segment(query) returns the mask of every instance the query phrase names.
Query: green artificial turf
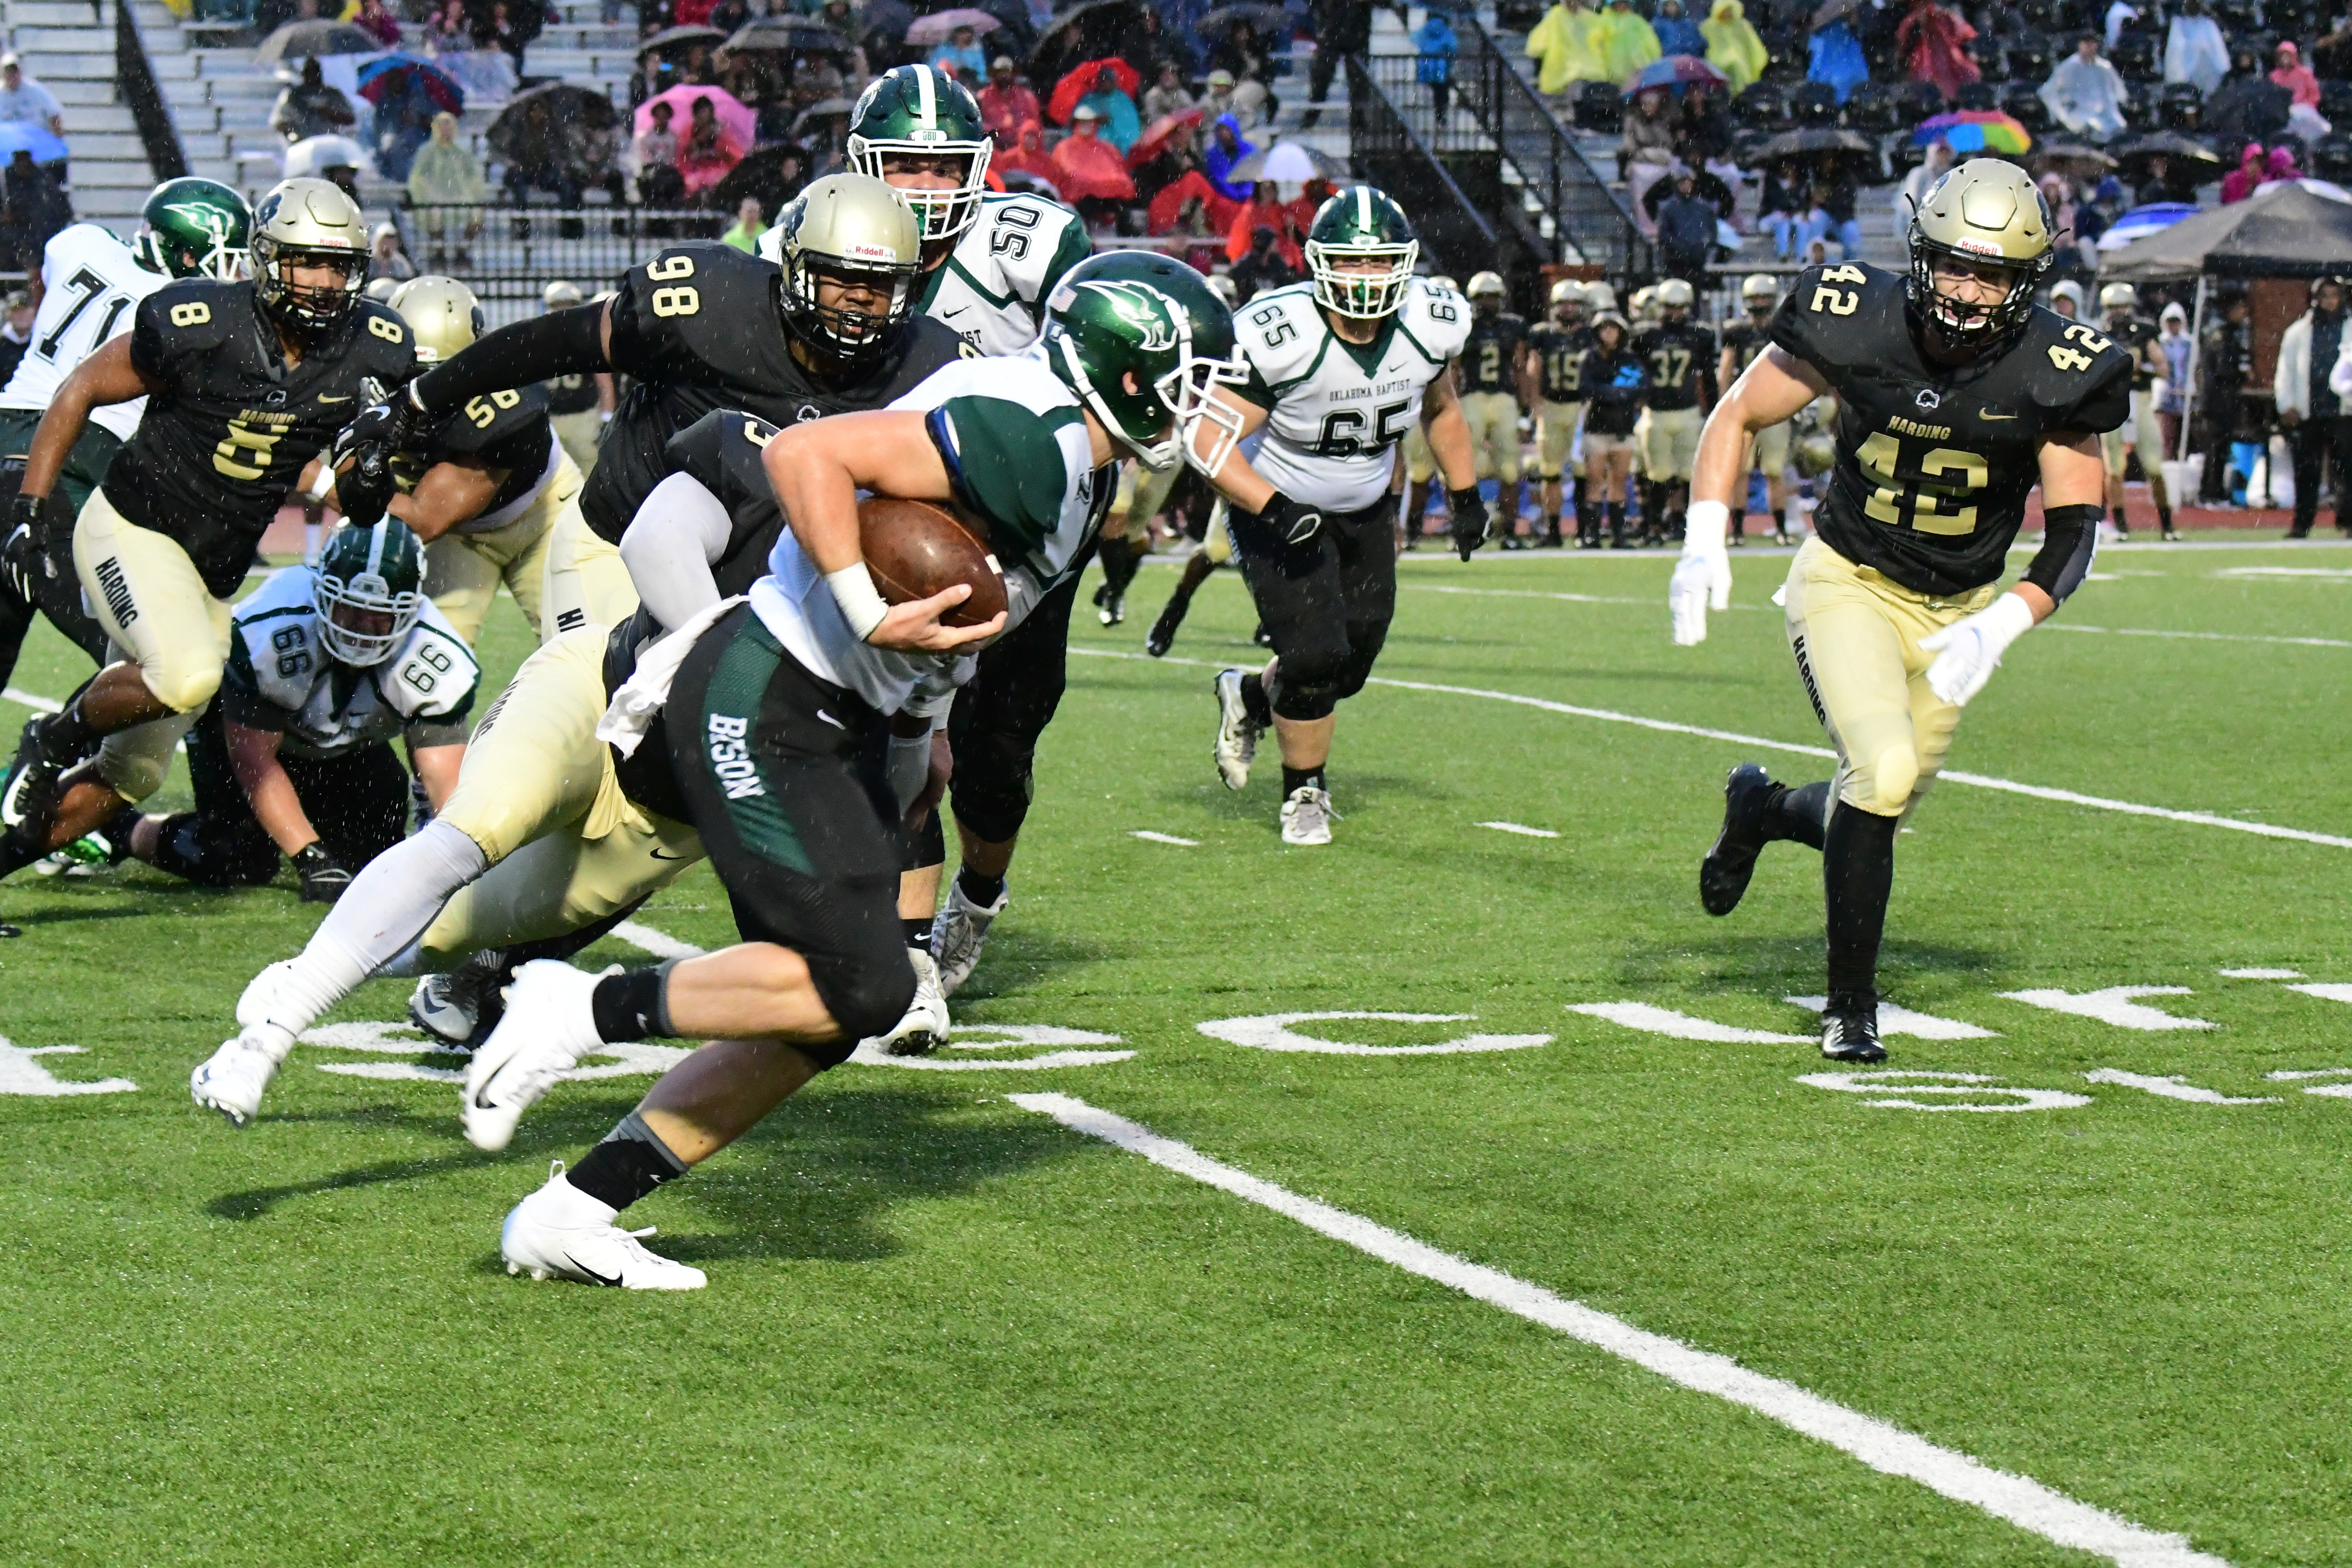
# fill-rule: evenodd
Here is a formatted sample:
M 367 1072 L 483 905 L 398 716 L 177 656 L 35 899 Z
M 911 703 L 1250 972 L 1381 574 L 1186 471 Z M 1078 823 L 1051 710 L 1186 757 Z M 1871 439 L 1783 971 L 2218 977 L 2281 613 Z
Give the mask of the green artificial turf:
M 1077 626 L 1070 676 L 1003 919 L 958 1020 L 1116 1035 L 1128 1060 L 1042 1071 L 844 1067 L 633 1217 L 711 1285 L 673 1299 L 509 1279 L 496 1255 L 504 1211 L 633 1104 L 642 1076 L 563 1085 L 495 1158 L 463 1142 L 449 1086 L 327 1074 L 321 1065 L 429 1059 L 304 1046 L 242 1135 L 187 1102 L 185 1074 L 230 1031 L 237 990 L 316 924 L 292 888 L 208 894 L 141 869 L 1 887 L 0 1033 L 60 1079 L 132 1079 L 136 1093 L 0 1100 L 1 1558 L 39 1563 L 2011 1564 L 2095 1561 L 1007 1103 L 1016 1091 L 1073 1094 L 1251 1173 L 1779 1377 L 2244 1565 L 2347 1562 L 2352 1101 L 2263 1075 L 2352 1066 L 2352 1008 L 2220 969 L 2274 966 L 2352 982 L 2342 895 L 2352 851 L 1945 783 L 1902 837 L 1882 983 L 1895 1001 L 1998 1037 L 1892 1040 L 1890 1068 L 1978 1073 L 2091 1103 L 2001 1115 L 1891 1109 L 1798 1081 L 1826 1068 L 1810 1047 L 1670 1039 L 1568 1009 L 1633 1001 L 1744 1028 L 1804 1035 L 1822 984 L 1818 858 L 1777 845 L 1732 918 L 1705 917 L 1693 884 L 1739 742 L 1380 684 L 1342 709 L 1329 849 L 1281 846 L 1272 752 L 1247 792 L 1228 794 L 1210 765 L 1212 668 L 1254 658 L 1245 595 L 1231 573 L 1203 589 L 1173 663 L 1134 657 L 1175 574 L 1149 566 L 1119 629 Z M 1960 726 L 1953 769 L 2092 795 L 2352 837 L 2352 782 L 2339 744 L 2352 648 L 2230 637 L 2351 639 L 2352 551 L 2113 550 L 2059 624 L 2021 642 Z M 1819 746 L 1768 597 L 1786 556 L 1736 556 L 1737 604 L 1696 649 L 1668 641 L 1663 556 L 1454 561 L 1428 550 L 1403 565 L 1398 619 L 1378 674 Z M 1555 1037 L 1530 1049 L 1387 1057 L 1266 1053 L 1201 1033 L 1202 1021 L 1341 1010 L 1475 1015 L 1475 1024 L 1302 1023 L 1333 1040 L 1398 1046 L 1478 1032 Z M 2004 999 L 2005 991 L 2188 986 L 2142 1002 L 2217 1028 L 2147 1033 Z M 698 868 L 638 917 L 688 942 L 730 941 L 724 893 Z M 58 697 L 87 668 L 44 628 L 12 684 Z M 2105 1068 L 2277 1104 L 2197 1104 L 2083 1078 Z M 498 607 L 484 655 L 494 681 L 528 651 L 520 617 Z M 398 1020 L 407 985 L 376 982 L 334 1016 Z M 1753 752 L 1792 783 L 1827 773 L 1814 758 Z M 582 962 L 643 961 L 615 939 Z

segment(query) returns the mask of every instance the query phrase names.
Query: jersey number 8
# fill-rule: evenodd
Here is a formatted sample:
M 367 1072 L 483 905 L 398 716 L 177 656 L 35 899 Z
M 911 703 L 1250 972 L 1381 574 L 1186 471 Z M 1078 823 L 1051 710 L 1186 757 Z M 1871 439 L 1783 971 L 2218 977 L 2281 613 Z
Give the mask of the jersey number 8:
M 654 316 L 664 318 L 691 315 L 699 311 L 698 290 L 691 286 L 655 289 L 649 300 Z
M 1908 525 L 1919 532 L 1949 536 L 1966 535 L 1976 531 L 1979 509 L 1972 503 L 1945 510 L 1941 502 L 1981 491 L 1990 484 L 1990 464 L 1980 455 L 1941 447 L 1928 451 L 1918 462 L 1919 481 L 1906 482 L 1897 476 L 1902 458 L 1900 438 L 1882 430 L 1867 437 L 1855 454 L 1862 468 L 1879 485 L 1865 500 L 1864 513 L 1874 521 L 1896 528 Z M 1942 478 L 1957 473 L 1957 480 Z
M 284 437 L 284 431 L 253 428 L 241 419 L 231 419 L 226 428 L 226 437 L 215 447 L 212 466 L 226 477 L 247 481 L 261 480 L 270 464 L 276 445 Z M 245 451 L 253 454 L 250 465 L 236 460 Z
M 489 395 L 488 398 L 478 397 L 469 401 L 464 407 L 465 413 L 477 428 L 488 429 L 496 419 L 496 410 L 514 408 L 522 401 L 520 393 L 512 390 L 503 390 Z

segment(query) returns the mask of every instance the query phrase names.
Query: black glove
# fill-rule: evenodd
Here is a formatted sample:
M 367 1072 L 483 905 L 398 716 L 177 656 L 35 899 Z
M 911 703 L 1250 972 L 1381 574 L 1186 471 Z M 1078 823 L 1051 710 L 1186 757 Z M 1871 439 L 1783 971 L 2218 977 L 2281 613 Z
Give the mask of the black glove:
M 337 500 L 347 521 L 362 529 L 372 528 L 383 515 L 397 487 L 384 448 L 370 446 L 362 447 L 351 470 L 339 476 L 336 484 Z
M 1488 537 L 1491 522 L 1488 508 L 1475 485 L 1469 488 L 1447 492 L 1451 519 L 1452 538 L 1462 560 L 1466 563 L 1474 552 Z
M 353 875 L 336 862 L 320 842 L 314 841 L 291 857 L 300 878 L 299 901 L 332 904 L 350 888 Z
M 1276 490 L 1255 515 L 1260 525 L 1272 531 L 1286 544 L 1296 546 L 1310 542 L 1321 530 L 1325 519 L 1320 508 L 1294 500 Z
M 412 386 L 404 386 L 392 393 L 388 398 L 363 410 L 339 437 L 335 449 L 339 455 L 360 447 L 373 447 L 382 452 L 398 452 L 420 445 L 436 420 L 415 403 Z
M 11 501 L 4 537 L 0 535 L 0 573 L 5 573 L 9 586 L 26 605 L 35 602 L 35 583 L 49 571 L 45 550 L 44 500 L 19 492 Z

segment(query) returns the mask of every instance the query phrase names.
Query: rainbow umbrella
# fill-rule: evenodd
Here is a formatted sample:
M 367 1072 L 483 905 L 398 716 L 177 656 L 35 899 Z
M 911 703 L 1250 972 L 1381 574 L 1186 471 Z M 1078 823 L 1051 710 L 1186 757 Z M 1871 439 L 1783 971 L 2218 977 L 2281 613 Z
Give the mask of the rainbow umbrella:
M 1943 140 L 1956 153 L 1990 153 L 2021 155 L 2032 148 L 2033 139 L 2022 123 L 2009 114 L 1985 110 L 1967 110 L 1939 114 L 1919 123 L 1911 139 L 1914 144 L 1921 145 Z

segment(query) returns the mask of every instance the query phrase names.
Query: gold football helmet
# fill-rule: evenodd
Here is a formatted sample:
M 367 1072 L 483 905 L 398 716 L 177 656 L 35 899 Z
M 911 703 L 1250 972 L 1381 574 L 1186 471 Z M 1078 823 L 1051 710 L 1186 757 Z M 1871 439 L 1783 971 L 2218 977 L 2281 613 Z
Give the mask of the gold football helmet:
M 2139 300 L 2136 288 L 2129 283 L 2119 282 L 2107 285 L 2101 289 L 2098 298 L 2099 305 L 2103 312 L 2129 311 L 2138 309 Z
M 1695 291 L 1687 280 L 1678 278 L 1667 278 L 1655 286 L 1654 301 L 1660 312 L 1688 312 L 1695 301 Z
M 815 181 L 784 208 L 776 226 L 779 259 L 782 268 L 782 311 L 797 336 L 814 350 L 843 360 L 870 359 L 894 341 L 911 315 L 914 282 L 919 268 L 923 225 L 905 195 L 870 174 L 838 174 Z M 823 303 L 820 285 L 825 281 L 866 288 L 887 300 L 880 310 Z
M 1981 348 L 2021 330 L 2027 319 L 2034 289 L 2053 260 L 2053 220 L 2043 196 L 2025 171 L 2000 160 L 1976 158 L 1960 164 L 1939 178 L 1916 207 L 1911 226 L 1911 301 L 1931 326 L 1954 343 Z M 1962 300 L 1938 291 L 1934 281 L 1937 261 L 1947 257 L 2006 269 L 2013 279 L 2002 299 L 1990 306 Z
M 299 177 L 284 180 L 266 194 L 256 208 L 250 254 L 258 299 L 265 310 L 290 329 L 307 334 L 320 334 L 337 328 L 355 308 L 368 278 L 369 248 L 365 221 L 359 206 L 339 186 L 320 178 Z M 297 269 L 329 269 L 337 279 L 330 283 L 297 283 L 292 277 Z
M 1742 282 L 1740 292 L 1743 306 L 1751 312 L 1769 311 L 1777 307 L 1780 292 L 1778 279 L 1770 273 L 1749 274 Z
M 420 363 L 435 363 L 448 360 L 474 342 L 484 331 L 484 312 L 477 298 L 465 285 L 446 277 L 427 275 L 404 282 L 388 302 L 411 328 Z

